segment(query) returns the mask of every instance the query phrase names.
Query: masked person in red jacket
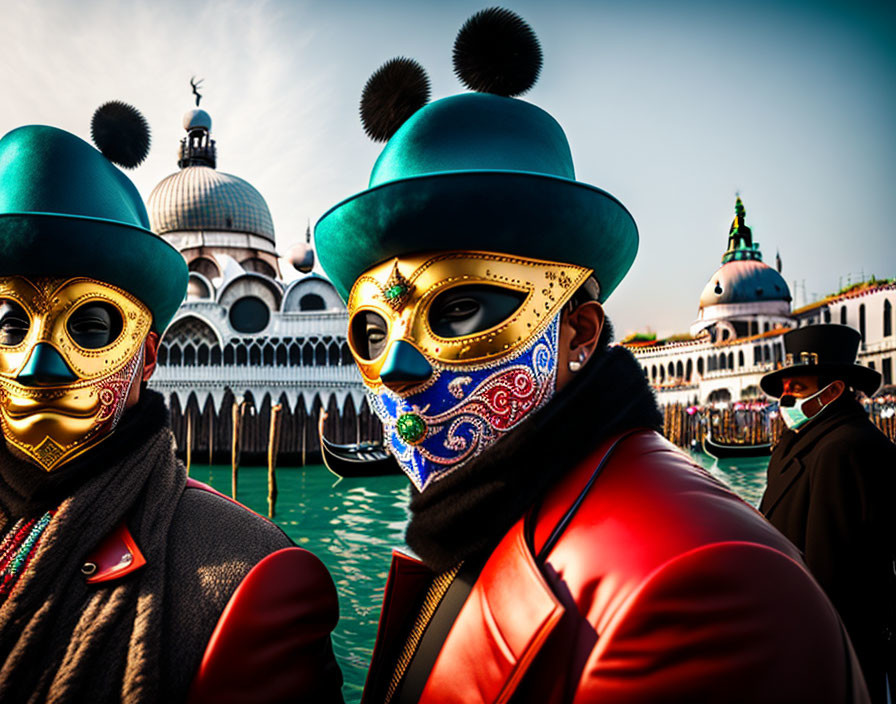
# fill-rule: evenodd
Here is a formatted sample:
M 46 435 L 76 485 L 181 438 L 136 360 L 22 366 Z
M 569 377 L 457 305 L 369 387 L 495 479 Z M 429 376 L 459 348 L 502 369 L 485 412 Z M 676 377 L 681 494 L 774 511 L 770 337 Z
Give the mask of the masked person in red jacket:
M 277 526 L 188 477 L 177 459 L 163 398 L 144 386 L 155 368 L 158 339 L 185 295 L 188 270 L 180 253 L 150 231 L 146 212 L 135 186 L 112 162 L 135 167 L 148 149 L 148 131 L 142 117 L 130 106 L 111 102 L 94 114 L 93 134 L 103 154 L 69 132 L 46 126 L 22 126 L 0 139 L 0 508 L 0 701 L 7 702 L 283 702 L 341 702 L 341 678 L 329 638 L 339 616 L 335 589 L 326 568 L 309 552 L 296 548 Z
M 561 127 L 542 109 L 512 97 L 530 88 L 541 68 L 541 51 L 530 28 L 510 11 L 495 9 L 476 14 L 459 33 L 454 52 L 456 73 L 475 91 L 428 103 L 428 79 L 419 64 L 404 58 L 389 62 L 371 77 L 362 96 L 362 117 L 369 135 L 388 142 L 373 169 L 369 188 L 330 209 L 316 225 L 316 244 L 321 263 L 349 305 L 349 344 L 385 430 L 388 447 L 413 484 L 407 542 L 420 558 L 394 554 L 363 701 L 368 703 L 585 702 L 862 702 L 868 694 L 838 616 L 789 543 L 759 515 L 658 435 L 661 417 L 639 366 L 624 348 L 608 347 L 611 327 L 601 308 L 634 260 L 639 236 L 630 213 L 610 194 L 575 180 L 569 148 Z

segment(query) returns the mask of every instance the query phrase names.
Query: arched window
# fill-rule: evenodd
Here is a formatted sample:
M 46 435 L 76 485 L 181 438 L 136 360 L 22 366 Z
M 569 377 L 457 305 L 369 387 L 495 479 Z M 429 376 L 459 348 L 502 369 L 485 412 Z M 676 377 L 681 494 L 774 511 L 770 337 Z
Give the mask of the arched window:
M 697 372 L 701 377 L 704 373 L 704 361 L 703 357 L 699 357 L 697 361 Z
M 659 368 L 660 376 L 660 382 L 661 384 L 665 382 L 665 371 L 662 365 L 661 364 Z
M 289 348 L 289 366 L 299 366 L 300 362 L 301 355 L 301 351 L 297 343 L 292 343 Z
M 353 362 L 353 360 L 350 349 L 347 343 L 343 342 L 341 347 L 342 363 L 344 365 L 351 365 Z M 645 366 L 645 377 L 647 373 Z
M 329 345 L 328 351 L 328 364 L 331 366 L 338 366 L 340 362 L 340 355 L 338 343 L 334 342 Z
M 892 325 L 893 323 L 892 306 L 889 300 L 885 300 L 883 307 L 883 336 L 886 337 L 892 335 Z
M 234 365 L 235 357 L 234 349 L 233 345 L 229 344 L 225 346 L 223 353 L 223 361 L 225 366 L 230 366 Z
M 249 361 L 250 365 L 255 366 L 261 366 L 261 353 L 257 345 L 252 345 L 249 350 Z
M 273 366 L 274 362 L 274 348 L 269 344 L 264 346 L 263 353 L 263 362 L 264 366 Z
M 222 362 L 222 352 L 220 346 L 214 345 L 211 349 L 211 365 L 216 366 L 220 366 Z
M 734 355 L 731 351 L 728 355 L 728 369 L 734 370 Z
M 675 370 L 673 362 L 670 361 L 668 364 L 668 376 L 671 380 L 675 375 Z
M 745 366 L 745 360 L 743 350 L 738 351 L 738 366 L 742 368 L 743 367 Z
M 248 356 L 246 348 L 244 344 L 238 344 L 236 348 L 236 366 L 246 366 L 248 360 Z
M 312 343 L 306 343 L 302 349 L 302 366 L 310 366 L 313 364 L 314 350 Z
M 279 344 L 276 349 L 276 366 L 287 366 L 288 357 L 287 352 L 286 346 L 283 344 Z
M 209 348 L 205 343 L 201 343 L 197 351 L 197 364 L 200 366 L 208 366 L 209 362 Z
M 771 361 L 771 353 L 769 345 L 765 345 L 763 348 L 763 362 L 767 362 Z
M 174 345 L 170 350 L 170 364 L 173 366 L 181 366 L 181 357 L 182 355 L 180 347 L 178 345 Z
M 315 346 L 314 363 L 317 366 L 325 366 L 327 362 L 327 351 L 325 346 L 321 341 Z
M 324 300 L 320 295 L 313 293 L 307 293 L 300 298 L 299 305 L 300 311 L 320 311 L 325 310 L 325 304 Z
M 210 280 L 220 276 L 220 272 L 215 262 L 206 257 L 198 257 L 190 262 L 188 266 L 189 271 L 193 271 L 201 274 Z
M 655 381 L 657 377 L 657 369 L 656 365 L 652 365 L 651 368 L 651 378 L 654 382 Z
M 683 366 L 681 361 L 679 360 L 676 364 L 676 377 L 681 378 L 684 376 L 684 371 Z
M 824 320 L 825 323 L 831 323 L 831 313 L 830 309 L 826 307 L 823 312 Z
M 847 312 L 846 307 L 844 304 L 840 309 L 840 323 L 845 325 L 846 323 L 847 325 Z
M 270 278 L 276 278 L 276 273 L 273 267 L 267 262 L 259 258 L 251 258 L 245 260 L 240 263 L 244 270 L 248 272 L 252 272 L 261 274 Z
M 693 368 L 693 360 L 689 358 L 686 365 L 686 381 L 690 382 L 692 378 Z
M 157 364 L 161 366 L 166 366 L 168 363 L 168 349 L 166 345 L 160 345 L 158 349 L 157 358 Z
M 719 366 L 720 370 L 724 370 L 727 369 L 727 357 L 724 353 L 720 355 Z

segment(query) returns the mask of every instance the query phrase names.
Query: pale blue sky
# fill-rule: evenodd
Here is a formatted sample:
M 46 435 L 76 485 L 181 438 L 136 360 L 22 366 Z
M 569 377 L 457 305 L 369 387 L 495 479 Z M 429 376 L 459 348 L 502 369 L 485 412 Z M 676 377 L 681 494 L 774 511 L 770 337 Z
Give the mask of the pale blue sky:
M 896 238 L 889 228 L 895 157 L 896 60 L 894 11 L 882 4 L 763 2 L 504 2 L 530 22 L 541 40 L 546 60 L 539 84 L 524 97 L 552 113 L 568 133 L 579 179 L 609 190 L 631 210 L 641 231 L 641 247 L 634 267 L 606 305 L 620 332 L 649 327 L 662 333 L 685 331 L 695 316 L 700 291 L 720 260 L 738 189 L 744 199 L 749 221 L 769 263 L 780 249 L 787 283 L 800 282 L 796 300 L 830 292 L 850 275 L 896 276 Z M 454 34 L 467 17 L 489 2 L 239 2 L 231 0 L 142 3 L 86 0 L 82 2 L 32 2 L 6 6 L 0 32 L 5 99 L 0 104 L 0 133 L 29 122 L 56 125 L 88 138 L 91 112 L 106 99 L 123 99 L 143 110 L 153 128 L 153 148 L 146 163 L 131 174 L 145 198 L 160 179 L 175 170 L 182 112 L 193 106 L 188 81 L 192 74 L 205 78 L 203 106 L 213 117 L 221 170 L 246 178 L 262 192 L 271 207 L 282 253 L 331 205 L 363 188 L 380 147 L 365 138 L 356 115 L 360 92 L 369 74 L 390 57 L 403 54 L 418 59 L 431 74 L 434 99 L 461 91 L 450 66 Z

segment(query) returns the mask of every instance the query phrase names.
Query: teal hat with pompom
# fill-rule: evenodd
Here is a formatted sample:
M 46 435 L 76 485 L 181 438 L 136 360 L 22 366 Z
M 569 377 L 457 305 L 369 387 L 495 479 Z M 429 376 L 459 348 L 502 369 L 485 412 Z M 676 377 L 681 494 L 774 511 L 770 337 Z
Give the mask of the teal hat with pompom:
M 71 133 L 50 126 L 28 125 L 13 130 L 0 139 L 0 276 L 59 277 L 85 276 L 118 286 L 140 299 L 153 313 L 153 329 L 162 332 L 185 297 L 188 272 L 185 261 L 176 249 L 151 231 L 145 206 L 134 184 L 112 161 L 130 169 L 142 162 L 149 148 L 149 130 L 142 116 L 133 107 L 113 101 L 96 110 L 92 124 L 93 137 L 101 152 Z
M 455 73 L 475 92 L 452 96 L 428 104 L 430 83 L 421 65 L 405 57 L 391 60 L 371 76 L 362 94 L 361 111 L 365 129 L 372 138 L 387 142 L 373 169 L 368 188 L 329 209 L 315 225 L 315 244 L 319 260 L 344 300 L 358 277 L 369 267 L 396 256 L 425 251 L 483 250 L 580 265 L 593 269 L 604 302 L 628 271 L 638 250 L 638 231 L 632 216 L 618 200 L 603 190 L 576 180 L 568 141 L 560 125 L 543 109 L 517 98 L 534 84 L 541 70 L 541 50 L 533 32 L 523 20 L 510 11 L 496 8 L 477 13 L 461 28 L 454 46 Z

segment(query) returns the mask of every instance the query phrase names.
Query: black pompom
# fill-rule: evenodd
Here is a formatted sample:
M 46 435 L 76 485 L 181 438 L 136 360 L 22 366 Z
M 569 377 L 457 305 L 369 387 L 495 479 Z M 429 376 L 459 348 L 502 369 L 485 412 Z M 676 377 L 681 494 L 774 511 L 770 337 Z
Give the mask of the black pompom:
M 360 106 L 361 117 L 364 129 L 368 136 L 375 141 L 387 141 L 409 117 L 428 102 L 430 95 L 430 81 L 423 67 L 415 60 L 403 57 L 397 57 L 385 63 L 371 75 L 363 89 Z
M 542 65 L 542 52 L 537 37 L 531 28 L 520 16 L 509 10 L 501 8 L 490 8 L 481 11 L 469 18 L 460 30 L 455 41 L 453 53 L 454 70 L 459 79 L 468 87 L 474 91 L 491 93 L 507 97 L 521 95 L 530 89 L 538 79 Z
M 141 113 L 131 105 L 118 101 L 110 101 L 99 107 L 94 113 L 91 124 L 91 135 L 94 143 L 106 158 L 122 167 L 130 169 L 139 165 L 147 156 L 150 144 L 150 130 L 147 122 Z

